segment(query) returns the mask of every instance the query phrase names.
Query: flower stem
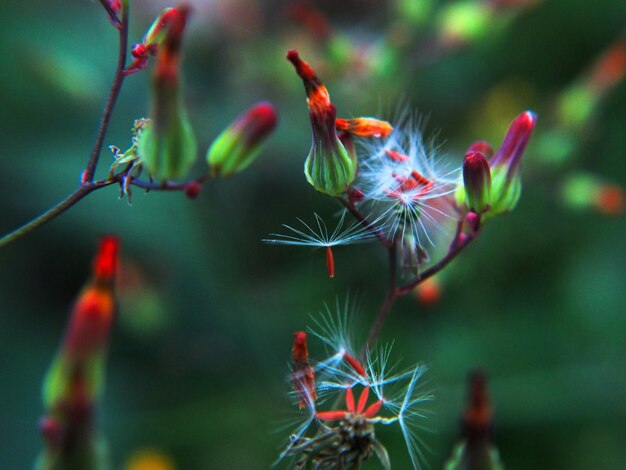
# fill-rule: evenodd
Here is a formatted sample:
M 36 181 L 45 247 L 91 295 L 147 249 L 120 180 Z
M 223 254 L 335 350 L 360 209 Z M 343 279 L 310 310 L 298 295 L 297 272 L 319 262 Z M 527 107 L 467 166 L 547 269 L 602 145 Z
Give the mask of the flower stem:
M 409 293 L 416 287 L 442 270 L 466 248 L 480 233 L 479 226 L 461 239 L 463 231 L 463 220 L 458 222 L 456 232 L 447 254 L 439 261 L 428 269 L 421 273 L 413 280 L 403 285 L 398 286 L 397 279 L 397 263 L 396 240 L 390 241 L 383 235 L 384 239 L 388 241 L 389 245 L 385 245 L 388 251 L 390 276 L 389 279 L 388 289 L 384 299 L 372 324 L 366 344 L 366 349 L 370 349 L 375 343 L 386 321 L 397 298 L 405 295 Z M 348 210 L 356 217 L 356 214 L 350 210 L 351 203 L 343 201 Z M 371 226 L 364 217 L 363 220 L 359 219 L 366 226 Z M 356 213 L 360 214 L 356 209 Z M 381 243 L 384 243 L 381 238 Z
M 58 216 L 74 205 L 88 194 L 98 188 L 95 185 L 87 184 L 81 186 L 72 193 L 65 199 L 42 214 L 24 225 L 14 230 L 0 238 L 0 248 L 1 248 L 13 242 L 57 217 Z
M 390 247 L 387 246 L 389 263 L 389 279 L 388 290 L 371 327 L 366 344 L 366 348 L 369 349 L 374 345 L 381 331 L 395 301 L 399 295 L 397 287 L 397 256 L 395 243 L 392 243 Z
M 84 181 L 91 183 L 93 180 L 104 140 L 107 134 L 112 114 L 116 104 L 125 76 L 124 71 L 126 64 L 128 44 L 129 12 L 127 2 L 123 2 L 121 24 L 119 30 L 119 43 L 118 62 L 114 77 L 102 117 L 100 121 L 95 142 L 89 157 L 88 163 L 83 178 Z
M 107 100 L 103 114 L 100 121 L 95 142 L 90 155 L 87 166 L 82 176 L 82 185 L 72 193 L 68 197 L 39 216 L 5 235 L 0 238 L 0 248 L 14 242 L 27 234 L 57 217 L 93 191 L 112 183 L 103 184 L 93 184 L 96 167 L 109 126 L 111 117 L 124 80 L 124 70 L 126 62 L 128 45 L 128 32 L 129 12 L 127 2 L 123 2 L 121 23 L 119 29 L 119 43 L 118 62 L 112 85 Z

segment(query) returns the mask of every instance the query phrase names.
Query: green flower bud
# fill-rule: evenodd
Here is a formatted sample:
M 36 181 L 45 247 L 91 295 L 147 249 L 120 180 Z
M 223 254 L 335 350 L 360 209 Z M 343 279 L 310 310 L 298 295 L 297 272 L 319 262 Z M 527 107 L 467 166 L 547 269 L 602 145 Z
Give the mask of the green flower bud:
M 490 215 L 496 215 L 510 211 L 514 209 L 520 197 L 522 186 L 520 172 L 521 159 L 536 123 L 536 114 L 530 111 L 526 111 L 515 118 L 511 123 L 501 147 L 490 162 L 492 183 L 491 188 L 491 204 Z
M 158 49 L 157 63 L 153 77 L 153 96 L 151 122 L 144 130 L 139 139 L 138 148 L 142 161 L 157 180 L 175 179 L 184 177 L 196 159 L 197 151 L 197 143 L 181 98 L 180 73 L 180 46 L 188 12 L 186 7 L 173 10 L 176 14 L 169 21 L 166 37 Z
M 337 136 L 336 127 L 336 108 L 331 102 L 327 89 L 319 80 L 314 72 L 306 62 L 302 61 L 296 50 L 292 50 L 287 53 L 287 58 L 294 66 L 296 71 L 303 81 L 307 95 L 307 102 L 309 106 L 313 137 L 312 146 L 304 166 L 306 180 L 318 191 L 333 196 L 339 195 L 346 190 L 349 184 L 353 182 L 356 176 L 357 163 L 356 156 L 347 151 Z
M 217 137 L 210 147 L 207 153 L 207 158 L 212 176 L 229 176 L 245 169 L 255 160 L 262 148 L 262 144 L 274 129 L 277 121 L 277 112 L 273 105 L 265 101 L 254 106 L 240 116 L 226 129 Z
M 345 191 L 348 185 L 353 182 L 356 176 L 357 161 L 354 155 L 349 153 L 338 139 L 335 128 L 335 108 L 331 103 L 323 114 L 310 113 L 313 132 L 313 141 L 312 146 L 304 165 L 306 180 L 318 191 L 333 196 L 340 194 Z

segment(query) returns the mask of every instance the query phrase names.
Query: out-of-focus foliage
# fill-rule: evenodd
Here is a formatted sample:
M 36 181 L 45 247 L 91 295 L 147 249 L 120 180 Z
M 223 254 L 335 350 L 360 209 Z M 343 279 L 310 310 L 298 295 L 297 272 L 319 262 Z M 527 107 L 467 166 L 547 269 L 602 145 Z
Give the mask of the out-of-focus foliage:
M 256 163 L 240 175 L 210 184 L 194 202 L 179 193 L 135 193 L 131 207 L 111 188 L 95 192 L 62 217 L 0 252 L 0 355 L 3 359 L 0 389 L 0 467 L 10 469 L 29 468 L 42 445 L 37 432 L 41 380 L 60 340 L 70 303 L 87 274 L 86 266 L 98 233 L 117 233 L 122 240 L 127 277 L 121 288 L 120 316 L 113 333 L 99 425 L 108 438 L 115 469 L 123 467 L 140 448 L 158 449 L 180 469 L 267 468 L 288 439 L 284 424 L 290 421 L 286 364 L 293 333 L 310 323 L 308 316 L 347 292 L 362 293 L 364 308 L 357 322 L 365 332 L 385 292 L 386 260 L 375 244 L 336 249 L 337 277 L 326 278 L 321 259 L 302 250 L 262 245 L 261 240 L 282 224 L 315 212 L 330 219 L 337 207 L 307 184 L 302 169 L 311 144 L 309 118 L 300 83 L 284 55 L 294 47 L 315 66 L 343 113 L 393 119 L 393 111 L 408 104 L 428 117 L 428 132 L 438 131 L 441 152 L 459 164 L 469 143 L 484 138 L 497 145 L 511 119 L 526 108 L 538 112 L 538 125 L 523 162 L 524 191 L 514 213 L 491 221 L 479 240 L 439 279 L 440 301 L 427 307 L 408 297 L 397 302 L 380 340 L 395 341 L 396 354 L 429 365 L 428 378 L 436 396 L 424 436 L 432 469 L 442 467 L 456 441 L 466 373 L 479 365 L 489 371 L 495 418 L 495 440 L 503 463 L 510 469 L 617 469 L 624 463 L 626 324 L 624 295 L 626 256 L 624 211 L 596 211 L 594 204 L 567 203 L 577 173 L 623 189 L 626 185 L 626 83 L 618 80 L 597 99 L 580 101 L 592 66 L 623 34 L 624 2 L 551 0 L 486 24 L 482 16 L 467 27 L 468 39 L 436 34 L 445 22 L 444 8 L 453 2 L 425 2 L 423 11 L 404 0 L 315 1 L 327 23 L 297 20 L 290 1 L 196 1 L 184 50 L 185 99 L 200 149 L 205 147 L 250 103 L 270 99 L 281 113 L 281 124 Z M 0 21 L 0 143 L 0 231 L 6 232 L 62 198 L 75 187 L 86 161 L 115 62 L 117 34 L 96 1 L 45 2 L 32 0 L 6 3 Z M 107 143 L 126 147 L 134 120 L 148 114 L 149 73 L 128 77 Z M 131 37 L 137 42 L 166 2 L 133 0 Z M 390 430 L 383 438 L 395 468 L 408 468 L 401 435 Z M 102 177 L 113 158 L 103 151 Z

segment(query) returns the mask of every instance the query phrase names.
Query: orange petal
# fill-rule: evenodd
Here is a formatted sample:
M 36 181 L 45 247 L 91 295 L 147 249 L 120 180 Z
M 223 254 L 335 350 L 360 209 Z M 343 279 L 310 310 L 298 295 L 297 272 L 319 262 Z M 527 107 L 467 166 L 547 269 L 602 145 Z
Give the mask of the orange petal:
M 372 118 L 364 118 L 344 119 L 336 118 L 336 128 L 339 130 L 363 137 L 368 137 L 385 138 L 393 131 L 393 127 L 388 122 Z

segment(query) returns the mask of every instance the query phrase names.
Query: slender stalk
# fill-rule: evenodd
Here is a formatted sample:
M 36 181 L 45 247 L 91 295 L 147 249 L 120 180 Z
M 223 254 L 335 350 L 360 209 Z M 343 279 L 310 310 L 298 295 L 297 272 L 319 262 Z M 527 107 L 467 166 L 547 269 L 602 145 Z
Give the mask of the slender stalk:
M 209 173 L 188 181 L 179 182 L 169 181 L 160 182 L 144 181 L 133 177 L 130 184 L 137 187 L 151 191 L 153 190 L 158 191 L 172 191 L 185 190 L 191 182 L 195 182 L 201 184 L 208 182 L 211 178 Z M 121 183 L 121 175 L 116 175 L 116 181 Z
M 11 243 L 52 220 L 64 212 L 97 188 L 97 187 L 91 184 L 85 184 L 78 188 L 65 199 L 39 216 L 22 226 L 16 229 L 0 238 L 0 248 L 1 248 Z
M 478 232 L 474 234 L 468 235 L 467 238 L 457 245 L 450 249 L 447 255 L 434 265 L 422 273 L 415 279 L 399 287 L 396 293 L 401 296 L 405 295 L 417 286 L 443 269 L 476 238 Z
M 0 238 L 0 248 L 13 242 L 57 217 L 93 191 L 105 186 L 94 184 L 93 180 L 100 153 L 108 130 L 112 114 L 123 83 L 124 76 L 123 72 L 126 63 L 128 44 L 128 3 L 123 1 L 122 18 L 119 28 L 119 47 L 117 67 L 104 111 L 100 121 L 95 142 L 91 152 L 85 172 L 83 173 L 81 186 L 72 193 L 65 199 L 39 216 L 5 235 Z
M 389 263 L 389 277 L 388 290 L 371 327 L 366 344 L 366 348 L 369 349 L 375 344 L 377 338 L 381 331 L 394 303 L 398 296 L 397 285 L 397 260 L 396 245 L 392 242 L 391 246 L 387 247 Z
M 89 183 L 93 181 L 100 154 L 109 126 L 112 114 L 114 109 L 125 77 L 124 70 L 126 66 L 128 43 L 129 11 L 127 2 L 123 2 L 121 24 L 119 30 L 119 44 L 118 61 L 112 85 L 108 97 L 103 114 L 100 121 L 95 142 L 89 157 L 88 163 L 82 180 Z
M 381 242 L 385 245 L 388 251 L 390 276 L 389 279 L 388 290 L 371 327 L 366 344 L 366 349 L 371 348 L 375 343 L 386 321 L 397 298 L 406 295 L 423 282 L 438 273 L 443 269 L 454 259 L 477 237 L 480 231 L 480 220 L 475 230 L 474 230 L 461 239 L 464 223 L 462 219 L 457 225 L 456 231 L 448 252 L 442 259 L 428 269 L 421 273 L 413 280 L 398 287 L 397 274 L 397 263 L 396 240 L 390 241 L 383 235 L 384 239 L 388 241 L 390 245 L 386 245 L 381 238 Z M 346 200 L 342 201 L 348 210 L 366 227 L 372 227 L 365 218 L 361 219 L 356 216 L 361 214 Z M 354 211 L 350 210 L 351 205 Z

